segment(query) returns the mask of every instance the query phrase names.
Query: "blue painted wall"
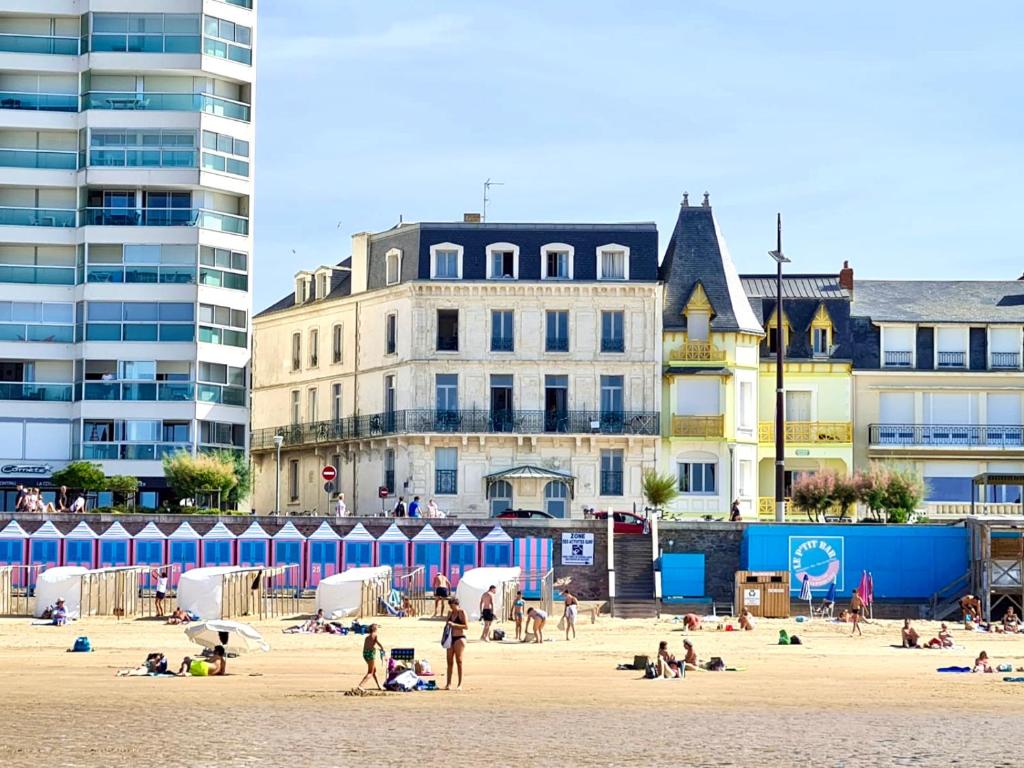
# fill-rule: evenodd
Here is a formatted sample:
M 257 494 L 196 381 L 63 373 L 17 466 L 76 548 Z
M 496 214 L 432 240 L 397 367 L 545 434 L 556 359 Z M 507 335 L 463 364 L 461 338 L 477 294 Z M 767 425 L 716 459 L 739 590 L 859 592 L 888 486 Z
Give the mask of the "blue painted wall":
M 802 573 L 807 572 L 812 580 L 814 594 L 820 595 L 826 592 L 834 574 L 839 596 L 848 597 L 859 583 L 863 570 L 873 573 L 875 597 L 883 599 L 926 599 L 941 588 L 965 573 L 968 568 L 968 537 L 966 529 L 961 527 L 926 525 L 900 526 L 852 525 L 810 525 L 760 525 L 746 527 L 741 547 L 741 564 L 745 570 L 790 570 L 792 593 L 799 594 Z

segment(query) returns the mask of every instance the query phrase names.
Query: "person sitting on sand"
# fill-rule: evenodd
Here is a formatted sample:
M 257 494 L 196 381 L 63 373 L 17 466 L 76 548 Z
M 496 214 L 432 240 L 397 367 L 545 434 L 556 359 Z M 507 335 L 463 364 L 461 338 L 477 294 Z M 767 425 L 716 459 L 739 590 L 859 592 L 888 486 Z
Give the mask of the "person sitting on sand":
M 981 651 L 974 664 L 973 672 L 978 673 L 991 673 L 994 671 L 989 661 L 989 657 L 985 651 Z
M 939 648 L 953 648 L 953 639 L 946 623 L 942 623 L 937 637 L 932 638 L 925 647 L 934 649 Z
M 843 609 L 835 620 L 839 623 L 849 623 L 851 620 L 851 616 L 849 610 Z
M 222 676 L 226 674 L 226 653 L 223 645 L 218 645 L 213 648 L 212 655 L 208 659 L 193 657 L 185 657 L 177 672 L 178 676 L 193 676 L 197 677 Z
M 545 611 L 531 607 L 527 612 L 527 634 L 529 634 L 529 621 L 533 620 L 533 633 L 535 637 L 534 643 L 543 643 L 543 629 L 546 623 L 548 617 Z M 525 637 L 523 642 L 526 642 Z
M 166 623 L 172 625 L 176 625 L 189 623 L 192 619 L 188 612 L 178 606 L 167 619 Z
M 919 648 L 919 633 L 911 626 L 911 622 L 909 618 L 905 618 L 903 628 L 901 629 L 902 647 L 907 648 Z
M 1003 628 L 1004 632 L 1015 633 L 1019 631 L 1020 625 L 1020 620 L 1012 606 L 1010 606 L 1004 615 L 1003 620 Z
M 699 662 L 697 654 L 693 645 L 690 640 L 684 640 L 683 643 L 685 651 L 686 651 L 683 662 L 686 671 L 697 671 L 699 668 Z
M 300 632 L 305 633 L 317 633 L 325 631 L 326 620 L 323 609 L 318 609 L 315 615 L 301 626 Z
M 738 622 L 741 628 L 745 631 L 752 631 L 755 627 L 752 615 L 745 607 L 738 618 Z
M 683 620 L 685 627 L 688 631 L 695 631 L 701 629 L 701 622 L 700 617 L 693 613 L 688 613 L 683 616 Z
M 980 599 L 972 594 L 968 594 L 960 599 L 959 603 L 965 622 L 969 616 L 978 619 L 982 614 L 982 603 Z
M 665 678 L 670 678 L 681 677 L 683 673 L 681 663 L 668 651 L 668 641 L 660 641 L 658 650 L 657 663 L 659 676 Z
M 369 628 L 369 633 L 364 639 L 362 651 L 362 656 L 367 665 L 367 671 L 357 687 L 359 690 L 363 690 L 363 685 L 372 677 L 377 686 L 378 690 L 382 689 L 377 676 L 376 661 L 376 657 L 378 648 L 383 658 L 385 650 L 378 638 L 378 624 L 371 624 Z
M 54 606 L 51 610 L 50 616 L 53 626 L 65 626 L 68 622 L 68 616 L 64 601 L 62 598 L 58 598 Z

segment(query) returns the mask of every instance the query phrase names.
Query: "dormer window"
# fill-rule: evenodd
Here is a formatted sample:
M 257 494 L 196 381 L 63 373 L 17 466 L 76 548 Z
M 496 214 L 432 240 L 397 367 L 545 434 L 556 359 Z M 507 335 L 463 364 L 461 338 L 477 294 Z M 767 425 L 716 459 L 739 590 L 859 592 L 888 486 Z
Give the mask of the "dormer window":
M 811 348 L 813 357 L 830 357 L 833 348 L 832 342 L 834 330 L 831 317 L 824 303 L 821 303 L 818 308 L 811 322 L 810 333 Z
M 598 280 L 629 280 L 629 247 L 614 244 L 610 244 L 597 249 Z
M 317 299 L 325 299 L 330 291 L 330 272 L 325 271 L 318 274 L 318 280 Z
M 1009 326 L 1007 327 L 992 327 L 988 328 L 989 365 L 990 369 L 1007 370 L 1019 369 L 1021 364 L 1021 351 L 1022 345 L 1021 328 L 1017 326 Z
M 497 243 L 487 246 L 488 279 L 518 279 L 519 257 L 519 247 L 510 243 Z
M 542 279 L 549 280 L 571 280 L 573 276 L 573 262 L 574 248 L 566 244 L 555 243 L 543 246 L 541 250 L 542 266 Z
M 776 310 L 772 315 L 766 327 L 768 352 L 773 354 L 777 353 L 780 337 L 778 317 L 778 313 Z M 784 352 L 789 348 L 791 327 L 788 319 L 784 313 L 783 317 L 781 338 Z
M 881 332 L 882 366 L 888 368 L 912 368 L 915 364 L 915 349 L 916 331 L 914 326 L 881 326 Z
M 935 329 L 936 368 L 967 368 L 968 329 L 960 327 L 944 327 L 940 326 Z
M 705 311 L 692 311 L 687 313 L 687 339 L 690 341 L 699 341 L 703 342 L 708 341 L 710 317 L 709 313 Z
M 398 249 L 391 249 L 385 254 L 386 270 L 386 285 L 389 286 L 400 283 L 402 251 Z
M 462 275 L 463 247 L 452 243 L 444 243 L 430 246 L 431 264 L 431 279 L 461 279 Z
M 312 282 L 310 274 L 303 272 L 297 274 L 295 278 L 295 305 L 303 304 L 310 300 L 310 296 L 312 288 Z

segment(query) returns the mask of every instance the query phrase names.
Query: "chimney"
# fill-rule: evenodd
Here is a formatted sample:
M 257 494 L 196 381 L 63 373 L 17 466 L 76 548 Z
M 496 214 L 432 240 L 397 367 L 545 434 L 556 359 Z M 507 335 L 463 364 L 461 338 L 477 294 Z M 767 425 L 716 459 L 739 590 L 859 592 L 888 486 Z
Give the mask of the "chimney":
M 853 269 L 849 267 L 848 261 L 844 261 L 843 266 L 839 273 L 839 279 L 838 277 L 839 286 L 851 293 L 853 292 L 854 282 L 854 273 Z
M 684 192 L 682 201 L 681 206 L 684 207 L 689 207 L 689 205 L 688 192 Z
M 706 208 L 710 208 L 709 192 L 705 191 L 703 198 L 702 207 Z
M 368 286 L 368 277 L 369 243 L 370 233 L 363 232 L 352 235 L 350 283 L 350 293 L 355 294 L 365 292 Z
M 463 223 L 481 223 L 482 217 L 480 213 L 464 213 L 463 218 Z

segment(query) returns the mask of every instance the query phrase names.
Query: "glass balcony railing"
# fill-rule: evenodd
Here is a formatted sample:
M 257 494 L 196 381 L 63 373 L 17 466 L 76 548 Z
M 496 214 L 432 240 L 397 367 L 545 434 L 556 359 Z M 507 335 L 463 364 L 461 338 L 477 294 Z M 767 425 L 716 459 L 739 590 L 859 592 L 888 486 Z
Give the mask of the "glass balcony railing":
M 0 33 L 0 51 L 6 52 L 57 55 L 79 55 L 79 37 L 64 37 Z
M 173 168 L 198 168 L 198 154 L 195 150 L 165 149 L 158 148 L 150 149 L 142 149 L 106 148 L 90 150 L 88 163 L 90 167 Z
M 26 382 L 0 382 L 0 400 L 60 402 L 71 402 L 72 388 L 71 384 Z
M 195 386 L 192 382 L 129 382 L 107 381 L 87 381 L 76 386 L 76 399 L 90 401 L 102 400 L 111 401 L 145 401 L 184 402 L 194 400 Z
M 60 94 L 6 91 L 0 91 L 0 109 L 42 111 L 78 112 L 78 96 L 74 94 Z
M 182 34 L 177 35 L 155 34 L 112 34 L 102 33 L 91 35 L 90 41 L 91 51 L 95 53 L 114 52 L 145 53 L 195 54 L 200 52 L 201 36 Z
M 71 267 L 47 267 L 0 264 L 0 283 L 11 283 L 45 285 L 75 285 L 75 269 Z
M 221 2 L 243 8 L 248 9 L 253 9 L 253 0 L 219 0 Z
M 201 383 L 197 385 L 198 399 L 200 402 L 220 404 L 240 406 L 244 406 L 246 399 L 246 393 L 244 388 L 231 386 Z
M 243 235 L 248 235 L 248 219 L 241 216 L 203 209 L 171 208 L 86 208 L 81 210 L 81 226 L 197 226 L 201 228 Z
M 0 166 L 4 167 L 44 169 L 76 170 L 78 162 L 78 156 L 76 151 L 51 151 L 20 149 L 0 149 Z
M 91 266 L 86 269 L 86 282 L 93 283 L 166 284 L 194 284 L 196 280 L 196 269 L 192 267 L 173 266 L 139 265 L 115 265 Z
M 81 448 L 82 454 L 81 458 L 85 460 L 160 460 L 166 455 L 171 455 L 182 450 L 191 452 L 191 443 L 84 443 Z
M 42 342 L 47 343 L 74 343 L 74 327 L 70 325 L 42 325 L 19 323 L 0 323 L 0 341 Z
M 0 225 L 13 226 L 38 226 L 61 227 L 76 227 L 76 211 L 67 209 L 23 208 L 16 207 L 0 207 Z
M 201 209 L 198 213 L 198 226 L 202 228 L 242 235 L 247 235 L 249 230 L 249 223 L 247 218 L 241 216 L 209 210 Z
M 91 109 L 166 111 L 181 111 L 202 112 L 248 122 L 250 118 L 250 107 L 243 103 L 203 93 L 125 92 L 92 91 L 84 94 L 82 108 Z

